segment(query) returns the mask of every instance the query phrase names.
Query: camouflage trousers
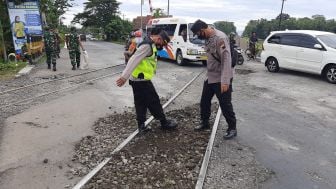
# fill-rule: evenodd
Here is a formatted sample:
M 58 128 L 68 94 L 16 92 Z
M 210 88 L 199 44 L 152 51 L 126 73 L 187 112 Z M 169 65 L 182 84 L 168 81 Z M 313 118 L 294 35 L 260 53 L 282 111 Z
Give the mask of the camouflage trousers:
M 81 55 L 80 51 L 74 50 L 69 50 L 70 59 L 71 61 L 71 65 L 74 66 L 77 64 L 78 68 L 80 64 L 80 53 Z
M 47 64 L 49 65 L 54 64 L 52 65 L 56 65 L 56 55 L 55 51 L 46 51 L 47 60 Z

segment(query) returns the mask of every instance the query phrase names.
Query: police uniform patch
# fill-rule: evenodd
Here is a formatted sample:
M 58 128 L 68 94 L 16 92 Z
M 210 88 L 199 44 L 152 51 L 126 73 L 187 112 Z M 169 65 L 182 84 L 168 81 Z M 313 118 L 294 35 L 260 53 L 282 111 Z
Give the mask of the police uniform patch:
M 223 39 L 222 38 L 219 42 L 219 46 L 223 49 L 225 49 L 226 48 L 225 43 Z

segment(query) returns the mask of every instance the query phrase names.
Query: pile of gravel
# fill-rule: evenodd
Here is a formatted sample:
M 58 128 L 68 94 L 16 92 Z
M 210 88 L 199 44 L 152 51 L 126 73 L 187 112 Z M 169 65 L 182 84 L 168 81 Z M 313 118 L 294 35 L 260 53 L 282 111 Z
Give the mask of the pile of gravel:
M 209 136 L 211 131 L 196 132 L 192 129 L 196 126 L 200 124 L 199 109 L 199 105 L 194 105 L 180 110 L 174 110 L 167 113 L 168 117 L 173 118 L 178 121 L 179 126 L 177 130 L 168 131 L 160 129 L 160 124 L 156 121 L 151 124 L 152 131 L 139 135 L 118 153 L 112 156 L 112 159 L 84 188 L 193 188 L 196 183 L 203 158 L 208 142 Z M 216 114 L 214 107 L 211 119 L 212 124 Z

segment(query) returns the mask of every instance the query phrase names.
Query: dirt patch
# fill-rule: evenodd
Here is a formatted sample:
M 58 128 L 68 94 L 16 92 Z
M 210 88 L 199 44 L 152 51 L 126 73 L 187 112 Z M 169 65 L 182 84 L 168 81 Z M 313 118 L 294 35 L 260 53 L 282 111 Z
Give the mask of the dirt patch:
M 249 69 L 235 69 L 235 72 L 236 74 L 247 75 L 251 73 L 254 73 L 254 71 Z

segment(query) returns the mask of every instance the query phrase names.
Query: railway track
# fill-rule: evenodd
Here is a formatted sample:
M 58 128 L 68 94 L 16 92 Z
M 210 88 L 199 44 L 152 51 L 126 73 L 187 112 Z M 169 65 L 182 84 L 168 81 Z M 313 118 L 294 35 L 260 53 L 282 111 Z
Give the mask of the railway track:
M 159 123 L 155 121 L 152 123 L 154 117 L 150 117 L 144 124 L 152 126 L 153 131 L 140 136 L 138 130 L 131 132 L 126 139 L 119 143 L 119 145 L 110 150 L 109 157 L 106 157 L 94 167 L 88 165 L 91 169 L 72 189 L 89 188 L 171 188 L 202 188 L 204 181 L 209 160 L 221 113 L 220 109 L 216 112 L 216 108 L 213 108 L 212 118 L 211 119 L 214 124 L 210 138 L 210 131 L 202 132 L 194 132 L 193 128 L 195 124 L 199 124 L 199 113 L 198 106 L 192 105 L 182 110 L 174 110 L 167 113 L 168 117 L 175 117 L 179 123 L 178 131 L 163 131 L 159 129 Z M 181 89 L 163 105 L 164 109 L 174 102 L 203 72 L 201 72 L 194 77 Z M 129 125 L 134 123 L 127 122 L 125 126 L 127 126 L 131 129 Z M 89 148 L 88 153 L 94 154 Z M 112 128 L 114 130 L 119 128 Z
M 117 65 L 111 66 L 103 68 L 82 73 L 65 77 L 55 79 L 43 82 L 27 85 L 7 90 L 0 93 L 0 109 L 4 109 L 13 106 L 19 105 L 26 102 L 33 101 L 42 97 L 62 92 L 71 89 L 78 87 L 85 84 L 116 75 L 121 73 L 121 71 L 118 71 L 118 68 L 125 64 L 119 64 Z M 117 71 L 111 74 L 111 69 L 117 69 Z M 32 96 L 31 94 L 37 94 Z M 61 84 L 57 82 L 62 82 Z M 99 75 L 97 78 L 97 74 Z

